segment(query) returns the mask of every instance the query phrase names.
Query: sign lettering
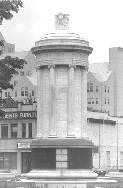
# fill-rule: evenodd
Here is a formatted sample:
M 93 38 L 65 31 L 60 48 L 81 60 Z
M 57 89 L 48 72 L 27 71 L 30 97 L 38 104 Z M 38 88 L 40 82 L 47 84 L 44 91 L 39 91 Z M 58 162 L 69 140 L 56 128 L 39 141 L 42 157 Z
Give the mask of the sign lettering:
M 37 112 L 35 111 L 20 111 L 16 112 L 5 112 L 5 116 L 1 118 L 4 119 L 31 119 L 29 118 L 33 119 L 36 119 L 37 117 Z

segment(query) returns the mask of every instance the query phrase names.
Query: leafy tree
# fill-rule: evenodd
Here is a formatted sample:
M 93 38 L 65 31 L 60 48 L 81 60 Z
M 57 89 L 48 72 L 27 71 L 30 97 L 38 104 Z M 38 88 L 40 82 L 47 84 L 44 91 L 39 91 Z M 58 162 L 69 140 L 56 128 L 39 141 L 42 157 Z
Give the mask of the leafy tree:
M 0 93 L 1 91 L 1 94 L 3 89 L 7 89 L 9 88 L 13 89 L 13 84 L 12 86 L 11 80 L 13 76 L 13 75 L 18 74 L 18 69 L 22 69 L 26 61 L 17 57 L 15 58 L 10 57 L 12 56 L 8 56 L 4 58 L 3 59 L 1 55 L 0 62 Z M 14 13 L 18 13 L 19 9 L 19 8 L 23 7 L 23 4 L 21 0 L 0 0 L 0 25 L 2 24 L 3 20 L 9 20 L 14 17 L 13 16 Z M 0 117 L 3 117 L 5 113 L 4 111 L 0 109 Z M 1 48 L 4 47 L 4 41 L 0 41 L 0 46 Z M 0 99 L 0 105 L 5 101 L 2 99 Z
M 0 23 L 1 25 L 4 19 L 7 20 L 11 19 L 13 16 L 14 11 L 16 13 L 18 13 L 19 9 L 19 8 L 23 7 L 23 4 L 21 0 L 4 0 L 0 1 Z
M 22 69 L 24 65 L 26 62 L 25 60 L 17 58 L 13 58 L 10 56 L 8 56 L 3 59 L 2 57 L 0 60 L 0 90 L 4 89 L 8 89 L 9 88 L 13 89 L 13 85 L 11 84 L 11 80 L 12 76 L 18 73 L 18 69 Z M 0 3 L 0 24 L 2 24 L 2 22 L 4 19 L 7 20 L 12 18 L 13 16 L 13 12 L 18 13 L 20 7 L 23 7 L 23 4 L 21 0 L 1 0 Z M 4 42 L 2 39 L 0 42 L 0 46 L 3 47 L 4 47 Z
M 3 89 L 9 89 L 7 88 L 13 89 L 13 84 L 11 83 L 11 79 L 13 75 L 18 74 L 18 69 L 22 69 L 24 65 L 26 62 L 25 60 L 21 59 L 17 58 L 19 57 L 13 58 L 10 56 L 6 56 L 5 58 L 0 60 L 0 88 Z

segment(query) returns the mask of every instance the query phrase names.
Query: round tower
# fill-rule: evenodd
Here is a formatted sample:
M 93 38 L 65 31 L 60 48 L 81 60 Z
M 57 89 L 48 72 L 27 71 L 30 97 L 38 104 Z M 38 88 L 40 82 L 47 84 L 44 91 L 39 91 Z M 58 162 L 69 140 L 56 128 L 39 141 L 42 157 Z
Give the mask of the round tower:
M 37 112 L 37 137 L 32 142 L 32 172 L 28 174 L 28 177 L 47 178 L 55 178 L 72 177 L 76 178 L 95 177 L 95 174 L 90 172 L 92 168 L 92 149 L 93 145 L 91 141 L 84 138 L 84 128 L 87 122 L 86 116 L 87 112 L 87 78 L 88 60 L 88 56 L 92 53 L 92 49 L 89 45 L 88 41 L 81 38 L 78 34 L 70 33 L 58 33 L 46 34 L 42 39 L 35 43 L 35 47 L 32 48 L 32 52 L 36 57 L 36 62 L 38 79 Z M 83 175 L 83 169 L 87 171 Z M 62 17 L 63 22 L 65 18 Z M 35 169 L 39 169 L 36 172 Z
M 71 33 L 65 34 L 56 34 L 52 33 L 44 36 L 40 41 L 36 42 L 35 46 L 32 50 L 36 57 L 37 70 L 38 78 L 38 99 L 37 122 L 37 137 L 42 138 L 47 138 L 51 137 L 64 138 L 70 137 L 75 138 L 82 138 L 84 131 L 84 126 L 86 126 L 87 102 L 87 77 L 88 59 L 88 55 L 92 52 L 92 48 L 89 47 L 89 43 L 76 34 Z

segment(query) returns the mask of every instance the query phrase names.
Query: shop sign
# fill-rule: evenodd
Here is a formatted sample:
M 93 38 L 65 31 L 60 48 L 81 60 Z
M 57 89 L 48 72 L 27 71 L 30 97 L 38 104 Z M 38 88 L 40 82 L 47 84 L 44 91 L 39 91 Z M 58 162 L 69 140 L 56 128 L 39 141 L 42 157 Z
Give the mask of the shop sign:
M 13 112 L 5 112 L 5 116 L 1 118 L 4 119 L 36 119 L 37 117 L 37 112 L 35 111 L 17 111 Z
M 87 188 L 87 184 L 74 184 L 76 183 L 72 184 L 59 184 L 61 183 L 57 184 L 43 183 L 43 184 L 40 182 L 35 182 L 35 184 L 34 188 L 69 188 L 67 187 L 72 188 Z
M 18 149 L 30 149 L 30 143 L 18 143 Z

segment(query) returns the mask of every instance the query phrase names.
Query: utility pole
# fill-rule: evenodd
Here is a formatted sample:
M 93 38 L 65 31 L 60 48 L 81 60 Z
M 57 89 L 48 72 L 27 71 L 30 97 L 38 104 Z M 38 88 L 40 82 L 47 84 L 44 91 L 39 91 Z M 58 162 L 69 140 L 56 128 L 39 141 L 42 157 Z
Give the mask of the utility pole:
M 116 129 L 117 135 L 116 134 L 117 140 L 117 171 L 119 168 L 119 161 L 118 163 L 119 159 L 119 146 L 118 139 L 119 135 L 117 134 L 119 134 L 118 130 L 119 132 L 118 127 L 118 121 L 116 121 L 116 127 L 117 131 Z
M 100 163 L 101 153 L 100 149 L 101 151 L 100 146 L 101 148 L 100 143 L 101 145 L 100 140 L 100 123 L 99 126 L 99 169 L 100 167 Z

